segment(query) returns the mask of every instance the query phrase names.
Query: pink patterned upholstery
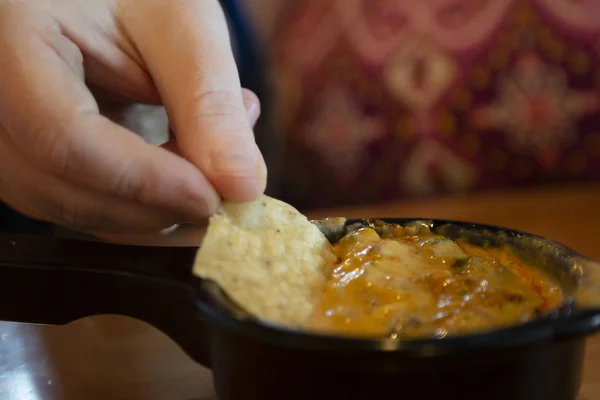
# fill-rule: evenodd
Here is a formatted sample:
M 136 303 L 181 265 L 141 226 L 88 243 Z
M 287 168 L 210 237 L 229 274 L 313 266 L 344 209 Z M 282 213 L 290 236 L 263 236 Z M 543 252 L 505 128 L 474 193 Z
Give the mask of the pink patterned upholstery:
M 278 131 L 286 135 L 284 198 L 301 207 L 324 206 L 478 190 L 600 178 L 600 0 L 293 0 L 274 28 L 271 45 L 274 50 L 273 66 L 278 96 L 277 102 Z

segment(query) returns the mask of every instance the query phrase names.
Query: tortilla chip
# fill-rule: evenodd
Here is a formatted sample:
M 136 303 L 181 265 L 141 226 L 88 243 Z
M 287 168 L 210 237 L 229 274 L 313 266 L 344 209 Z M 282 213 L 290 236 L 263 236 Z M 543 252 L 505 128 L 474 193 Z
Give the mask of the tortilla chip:
M 231 298 L 247 311 L 260 319 L 275 324 L 297 329 L 303 328 L 312 312 L 315 304 L 315 296 L 326 285 L 326 268 L 334 263 L 336 258 L 329 243 L 317 226 L 288 204 L 263 195 L 254 202 L 224 204 L 221 211 L 211 217 L 206 235 L 196 257 L 193 272 L 196 276 L 215 281 Z

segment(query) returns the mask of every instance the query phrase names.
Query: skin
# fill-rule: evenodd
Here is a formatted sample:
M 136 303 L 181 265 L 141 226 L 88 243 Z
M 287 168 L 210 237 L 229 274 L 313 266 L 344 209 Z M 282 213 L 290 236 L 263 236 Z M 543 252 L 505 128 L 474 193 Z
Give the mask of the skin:
M 180 223 L 199 223 L 216 210 L 221 200 L 251 201 L 263 193 L 266 183 L 266 166 L 254 140 L 252 128 L 260 113 L 259 101 L 252 93 L 241 88 L 230 44 L 226 22 L 218 0 L 0 0 L 0 177 L 0 200 L 26 215 L 104 237 L 137 234 L 151 234 Z M 165 105 L 174 139 L 162 147 L 151 145 L 132 132 L 102 116 L 98 100 L 101 96 L 117 100 L 125 107 L 132 102 Z

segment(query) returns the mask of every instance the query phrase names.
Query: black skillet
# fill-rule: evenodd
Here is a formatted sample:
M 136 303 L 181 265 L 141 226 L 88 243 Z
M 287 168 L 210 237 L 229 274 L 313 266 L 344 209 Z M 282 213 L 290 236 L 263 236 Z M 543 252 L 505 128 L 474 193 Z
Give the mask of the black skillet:
M 221 400 L 368 399 L 552 400 L 575 400 L 579 389 L 586 336 L 600 328 L 600 266 L 555 243 L 532 235 L 497 227 L 450 221 L 432 221 L 435 229 L 451 237 L 463 236 L 475 243 L 493 245 L 508 243 L 514 245 L 523 257 L 550 272 L 574 298 L 553 314 L 525 324 L 483 334 L 441 339 L 403 342 L 390 339 L 373 340 L 347 339 L 314 335 L 274 328 L 255 321 L 238 308 L 213 284 L 193 277 L 190 271 L 196 248 L 123 246 L 40 236 L 0 235 L 0 320 L 47 324 L 65 324 L 84 317 L 101 314 L 120 314 L 146 321 L 173 338 L 194 360 L 213 369 L 216 390 Z M 337 240 L 343 232 L 361 223 L 355 219 L 326 232 L 332 242 Z M 406 223 L 409 219 L 385 219 L 389 222 Z

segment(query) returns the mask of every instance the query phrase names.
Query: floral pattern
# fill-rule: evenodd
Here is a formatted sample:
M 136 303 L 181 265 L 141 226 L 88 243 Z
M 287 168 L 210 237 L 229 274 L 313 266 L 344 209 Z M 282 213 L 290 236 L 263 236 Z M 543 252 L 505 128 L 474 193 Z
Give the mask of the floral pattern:
M 396 98 L 416 112 L 430 110 L 457 77 L 458 68 L 455 62 L 431 42 L 416 38 L 414 41 L 408 42 L 402 47 L 391 61 L 386 72 L 386 84 L 388 89 Z
M 404 169 L 400 171 L 399 182 L 408 190 L 415 195 L 425 195 L 435 193 L 441 190 L 456 191 L 461 191 L 470 188 L 476 177 L 476 169 L 438 142 L 433 140 L 426 140 L 421 142 L 410 155 L 407 164 L 411 165 L 411 169 Z
M 509 145 L 516 151 L 533 155 L 546 166 L 552 166 L 557 160 L 559 149 L 572 144 L 577 138 L 576 121 L 582 116 L 598 109 L 598 97 L 595 91 L 574 91 L 569 88 L 566 75 L 560 67 L 542 63 L 538 56 L 532 53 L 522 55 L 517 61 L 514 69 L 507 77 L 499 80 L 499 87 L 496 102 L 489 106 L 475 110 L 474 115 L 478 127 L 483 129 L 493 127 L 501 128 L 509 138 Z
M 393 0 L 300 0 L 290 3 L 272 38 L 274 70 L 285 76 L 293 76 L 299 90 L 282 92 L 277 100 L 278 114 L 287 116 L 279 128 L 286 134 L 285 172 L 293 182 L 285 187 L 282 197 L 300 207 L 326 206 L 368 201 L 537 184 L 567 180 L 597 179 L 600 175 L 600 100 L 600 0 Z
M 363 164 L 365 153 L 363 149 L 373 141 L 382 137 L 384 133 L 384 127 L 381 121 L 375 117 L 364 114 L 346 88 L 336 86 L 332 84 L 323 91 L 320 101 L 315 103 L 315 116 L 309 123 L 306 130 L 306 144 L 317 152 L 324 159 L 335 175 L 337 183 L 345 187 L 352 184 Z

